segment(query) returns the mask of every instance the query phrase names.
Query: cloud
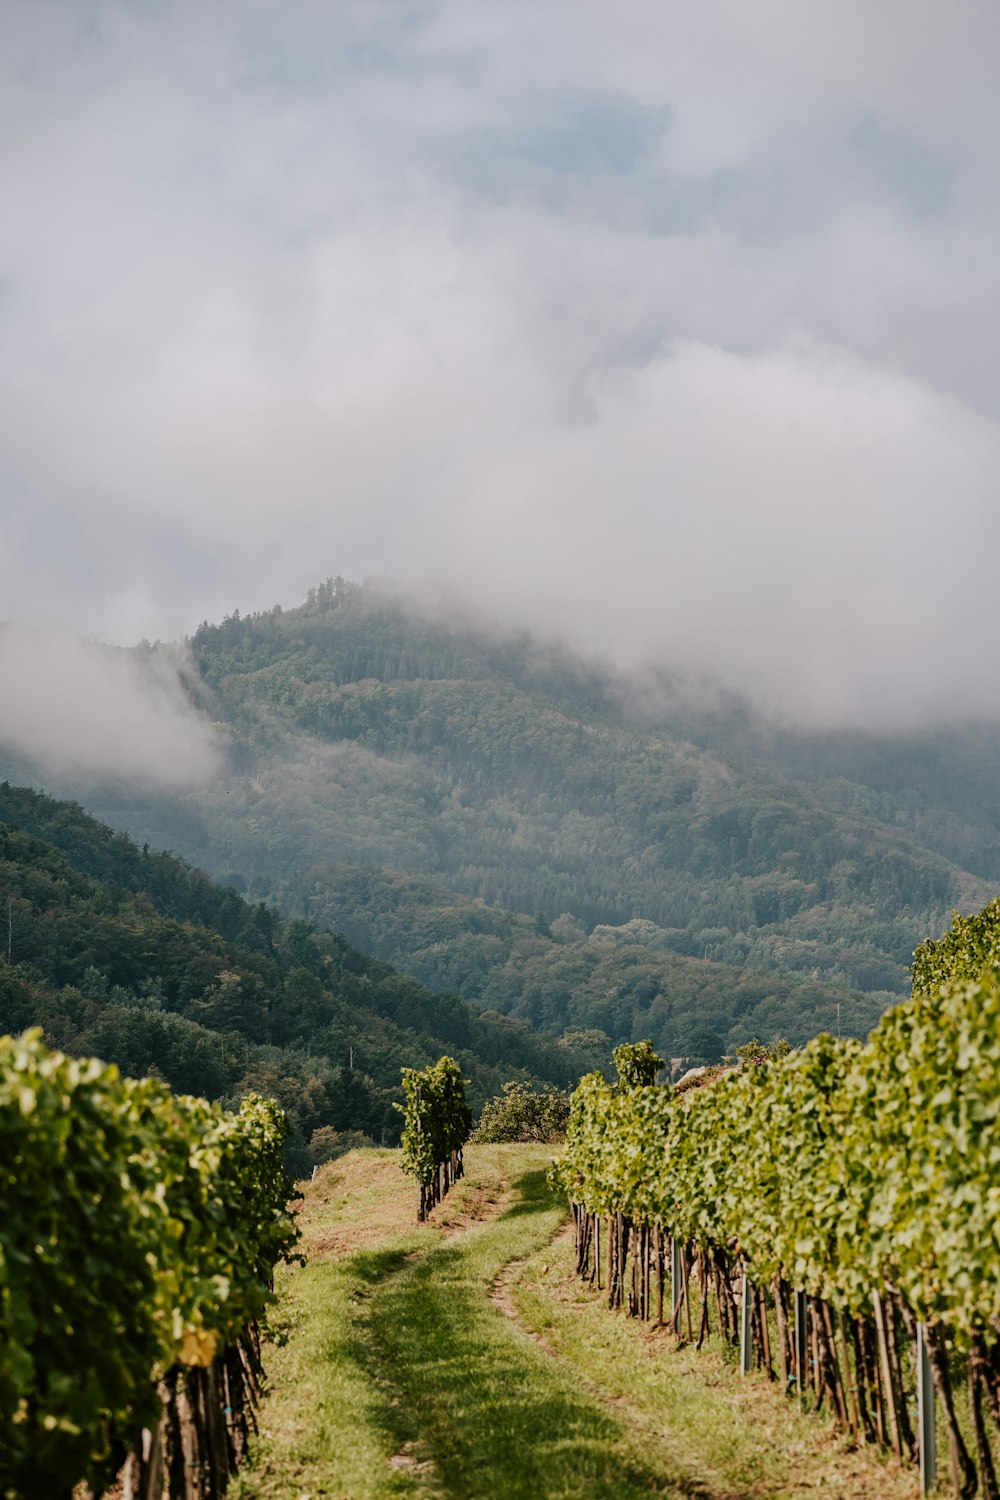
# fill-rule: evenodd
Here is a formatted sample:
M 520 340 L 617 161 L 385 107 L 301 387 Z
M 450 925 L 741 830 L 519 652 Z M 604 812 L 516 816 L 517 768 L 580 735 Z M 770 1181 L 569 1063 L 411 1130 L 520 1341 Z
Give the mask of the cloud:
M 219 769 L 219 756 L 208 721 L 194 710 L 180 680 L 184 653 L 168 648 L 148 648 L 137 654 L 103 649 L 65 635 L 17 630 L 8 626 L 0 628 L 0 745 L 50 775 L 71 778 L 82 786 L 114 778 L 132 785 L 185 789 L 203 782 Z
M 702 345 L 682 345 L 633 376 L 608 384 L 591 423 L 500 463 L 479 512 L 466 514 L 465 549 L 486 559 L 493 602 L 553 630 L 568 618 L 593 650 L 612 649 L 623 666 L 666 657 L 697 671 L 714 672 L 780 711 L 818 724 L 844 720 L 882 726 L 1000 708 L 994 634 L 989 622 L 990 574 L 1000 535 L 995 496 L 1000 464 L 1000 430 L 954 401 L 830 349 L 808 345 L 741 357 Z
M 1000 381 L 990 309 L 1000 294 L 1000 109 L 991 64 L 1000 14 L 979 0 L 803 7 L 794 0 L 683 5 L 679 0 L 552 3 L 231 3 L 11 0 L 0 17 L 0 126 L 10 144 L 0 175 L 7 212 L 0 233 L 0 596 L 10 618 L 120 641 L 188 633 L 201 618 L 293 601 L 324 574 L 428 576 L 633 663 L 654 650 L 738 682 L 800 717 L 872 720 L 1000 710 L 989 657 Z

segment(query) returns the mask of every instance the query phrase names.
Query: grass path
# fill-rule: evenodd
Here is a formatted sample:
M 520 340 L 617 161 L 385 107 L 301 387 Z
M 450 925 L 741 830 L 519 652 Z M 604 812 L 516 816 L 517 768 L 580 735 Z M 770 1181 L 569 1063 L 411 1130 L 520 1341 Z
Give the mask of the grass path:
M 832 1440 L 822 1421 L 803 1417 L 761 1380 L 740 1380 L 718 1355 L 698 1355 L 605 1310 L 571 1275 L 572 1247 L 554 1240 L 566 1217 L 545 1186 L 546 1150 L 500 1147 L 468 1152 L 467 1176 L 435 1213 L 437 1225 L 413 1226 L 412 1187 L 401 1179 L 394 1152 L 358 1153 L 328 1171 L 308 1193 L 304 1211 L 308 1265 L 285 1273 L 277 1329 L 283 1342 L 268 1353 L 273 1390 L 264 1405 L 256 1463 L 233 1488 L 237 1500 L 377 1500 L 393 1495 L 425 1500 L 614 1500 L 653 1494 L 704 1500 L 797 1500 L 808 1495 L 899 1500 L 914 1495 L 913 1481 Z

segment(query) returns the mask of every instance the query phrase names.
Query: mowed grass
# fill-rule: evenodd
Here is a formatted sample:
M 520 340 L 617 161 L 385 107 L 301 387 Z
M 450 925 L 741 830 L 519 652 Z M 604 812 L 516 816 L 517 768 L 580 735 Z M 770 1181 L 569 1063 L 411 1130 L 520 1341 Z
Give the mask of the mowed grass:
M 442 1495 L 458 1497 L 559 1497 L 624 1497 L 683 1493 L 666 1473 L 646 1464 L 631 1433 L 563 1367 L 506 1317 L 489 1294 L 507 1264 L 547 1248 L 566 1214 L 547 1191 L 544 1164 L 522 1172 L 516 1200 L 497 1220 L 421 1257 L 373 1298 L 368 1327 L 376 1360 L 391 1374 L 400 1400 L 395 1410 L 398 1442 L 417 1442 L 432 1465 Z
M 605 1293 L 582 1283 L 573 1273 L 574 1255 L 571 1236 L 544 1256 L 534 1256 L 520 1270 L 511 1291 L 519 1316 L 560 1363 L 579 1371 L 589 1390 L 613 1408 L 628 1412 L 628 1423 L 657 1462 L 698 1478 L 706 1493 L 791 1500 L 822 1494 L 844 1500 L 914 1500 L 919 1490 L 915 1470 L 902 1470 L 886 1455 L 868 1447 L 855 1448 L 823 1413 L 805 1413 L 762 1373 L 746 1377 L 738 1374 L 736 1350 L 717 1339 L 707 1340 L 702 1352 L 663 1329 L 608 1311 Z
M 359 1308 L 377 1276 L 391 1274 L 406 1254 L 422 1247 L 421 1235 L 398 1238 L 376 1255 L 366 1255 L 363 1267 L 351 1256 L 340 1263 L 315 1263 L 286 1278 L 276 1329 L 285 1346 L 264 1350 L 271 1389 L 259 1414 L 261 1437 L 252 1466 L 236 1480 L 232 1493 L 242 1500 L 297 1500 L 301 1497 L 379 1497 L 414 1493 L 406 1475 L 393 1472 L 387 1464 L 394 1448 L 386 1416 L 386 1395 L 371 1378 L 357 1326 Z
M 424 1227 L 415 1225 L 414 1194 L 393 1152 L 352 1153 L 307 1188 L 303 1214 L 308 1265 L 284 1272 L 275 1324 L 281 1342 L 265 1352 L 272 1389 L 263 1406 L 255 1463 L 233 1486 L 237 1500 L 365 1500 L 404 1495 L 426 1500 L 567 1500 L 571 1497 L 692 1496 L 707 1500 L 792 1500 L 819 1493 L 848 1500 L 911 1500 L 916 1483 L 865 1452 L 851 1453 L 822 1420 L 803 1416 L 765 1380 L 740 1378 L 717 1351 L 699 1354 L 608 1309 L 572 1276 L 573 1246 L 564 1236 L 565 1208 L 545 1186 L 546 1147 L 487 1147 L 467 1151 L 467 1174 Z
M 416 1225 L 416 1190 L 401 1170 L 399 1151 L 358 1151 L 322 1170 L 316 1182 L 304 1185 L 299 1214 L 307 1265 L 281 1268 L 276 1285 L 280 1300 L 270 1319 L 274 1337 L 264 1348 L 270 1389 L 258 1415 L 261 1431 L 250 1466 L 236 1479 L 229 1493 L 237 1500 L 341 1500 L 380 1500 L 384 1496 L 437 1494 L 426 1486 L 419 1461 L 399 1453 L 393 1394 L 373 1361 L 366 1327 L 369 1304 L 376 1287 L 406 1264 L 406 1258 L 433 1249 L 455 1224 L 474 1223 L 496 1209 L 508 1185 L 510 1173 L 486 1153 L 472 1153 L 466 1176 L 435 1211 L 435 1223 Z

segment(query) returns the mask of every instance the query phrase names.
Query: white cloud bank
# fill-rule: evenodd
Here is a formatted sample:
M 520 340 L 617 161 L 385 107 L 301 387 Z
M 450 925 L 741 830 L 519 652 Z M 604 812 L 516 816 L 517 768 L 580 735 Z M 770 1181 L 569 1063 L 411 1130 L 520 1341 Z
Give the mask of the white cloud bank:
M 0 744 L 50 775 L 71 777 L 85 784 L 115 778 L 127 783 L 185 790 L 204 781 L 218 770 L 219 758 L 208 721 L 194 712 L 179 680 L 179 653 L 160 650 L 139 656 L 111 651 L 56 633 L 18 630 L 0 627 Z
M 1000 11 L 972 0 L 802 6 L 797 0 L 591 3 L 291 3 L 142 5 L 121 0 L 10 0 L 0 16 L 0 128 L 10 145 L 0 171 L 0 610 L 12 619 L 125 641 L 188 632 L 202 617 L 292 601 L 327 573 L 436 577 L 489 605 L 635 662 L 658 652 L 723 676 L 804 719 L 882 724 L 1000 710 L 993 601 L 1000 487 L 1000 365 L 995 356 L 1000 285 L 1000 103 L 994 73 Z

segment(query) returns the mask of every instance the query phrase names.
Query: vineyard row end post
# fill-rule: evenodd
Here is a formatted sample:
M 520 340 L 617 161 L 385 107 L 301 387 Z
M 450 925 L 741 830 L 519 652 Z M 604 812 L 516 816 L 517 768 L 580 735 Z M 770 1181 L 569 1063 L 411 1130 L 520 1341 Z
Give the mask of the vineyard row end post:
M 807 1332 L 807 1297 L 804 1291 L 796 1290 L 794 1294 L 794 1345 L 796 1382 L 800 1404 L 804 1404 L 806 1396 L 806 1374 L 808 1341 Z
M 682 1250 L 681 1243 L 676 1234 L 671 1234 L 671 1281 L 672 1317 L 675 1327 L 683 1293 L 683 1274 L 681 1260 Z
M 935 1396 L 932 1369 L 928 1350 L 925 1324 L 917 1323 L 917 1405 L 919 1462 L 921 1494 L 926 1496 L 934 1490 L 936 1482 L 936 1455 Z
M 742 1277 L 740 1320 L 740 1367 L 742 1375 L 747 1375 L 751 1372 L 753 1348 L 752 1327 L 752 1310 L 753 1286 L 745 1270 Z

